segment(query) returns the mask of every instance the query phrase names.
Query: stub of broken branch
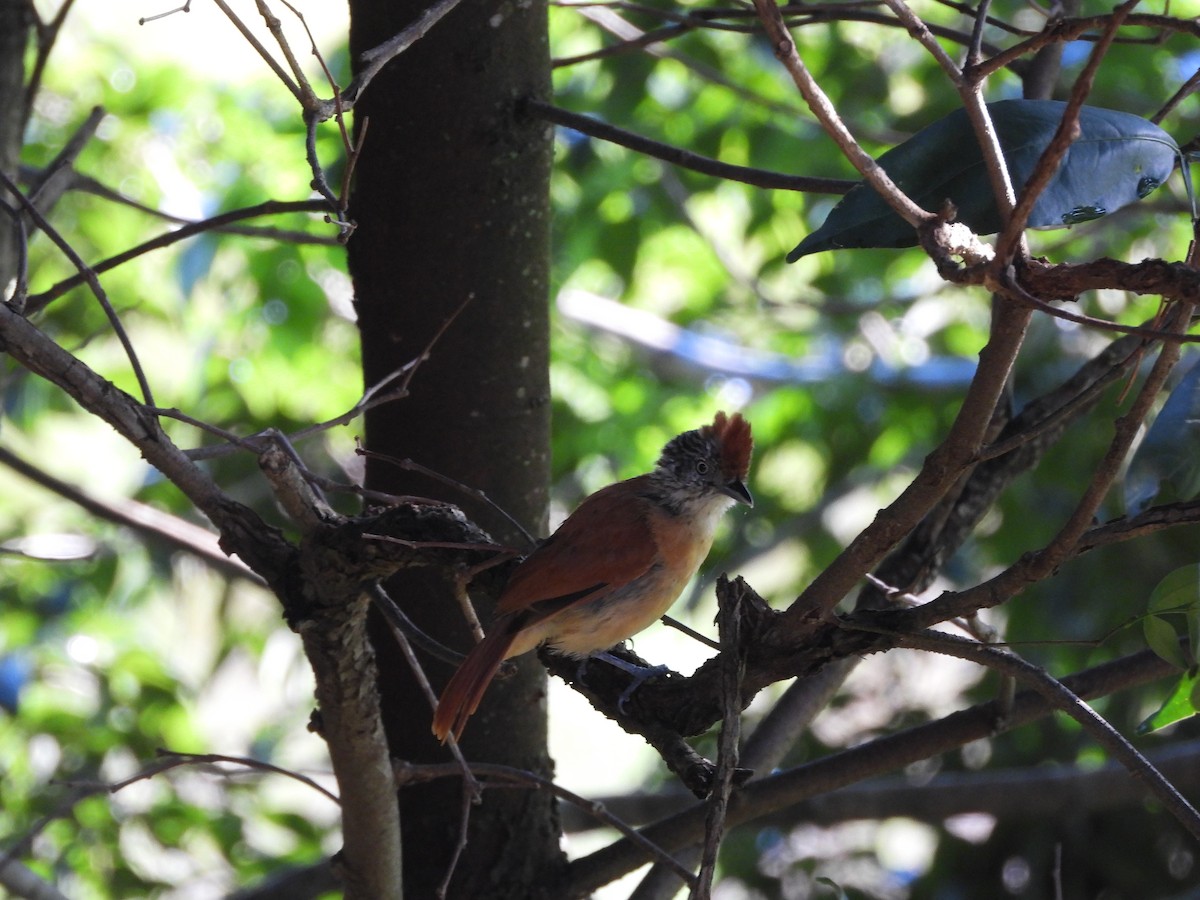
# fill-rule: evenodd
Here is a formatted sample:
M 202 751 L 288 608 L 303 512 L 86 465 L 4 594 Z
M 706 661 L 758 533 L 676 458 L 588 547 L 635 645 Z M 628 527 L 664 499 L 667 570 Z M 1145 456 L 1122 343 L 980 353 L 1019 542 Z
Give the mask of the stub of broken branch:
M 926 223 L 918 229 L 921 245 L 934 262 L 940 275 L 946 280 L 955 283 L 981 283 L 987 267 L 994 258 L 994 249 L 980 240 L 969 227 L 960 222 L 946 221 L 949 216 Z

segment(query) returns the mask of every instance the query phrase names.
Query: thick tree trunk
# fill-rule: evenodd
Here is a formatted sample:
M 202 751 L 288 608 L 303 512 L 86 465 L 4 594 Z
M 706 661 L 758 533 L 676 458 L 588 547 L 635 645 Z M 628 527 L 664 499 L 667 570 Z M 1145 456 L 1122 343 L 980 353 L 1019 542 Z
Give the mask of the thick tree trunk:
M 370 449 L 416 461 L 486 494 L 533 531 L 543 526 L 549 461 L 548 352 L 548 184 L 552 137 L 546 125 L 520 115 L 520 100 L 549 93 L 549 67 L 545 3 L 487 2 L 464 3 L 379 75 L 355 109 L 357 128 L 370 119 L 351 209 L 359 228 L 350 242 L 350 267 L 355 281 L 366 383 L 371 384 L 416 356 L 459 306 L 467 305 L 421 367 L 406 399 L 370 412 L 365 427 Z M 470 841 L 455 875 L 450 897 L 551 897 L 562 864 L 553 801 L 544 792 L 503 790 L 486 793 L 483 805 L 472 809 Z M 548 775 L 550 765 L 545 744 L 545 672 L 530 658 L 515 677 L 495 685 L 464 736 L 467 759 L 500 762 Z M 430 898 L 448 869 L 464 808 L 458 780 L 406 789 L 401 800 L 406 895 Z M 429 733 L 431 712 L 385 629 L 374 630 L 388 738 L 394 756 L 414 762 L 449 760 Z M 448 584 L 429 573 L 402 578 L 388 585 L 398 603 L 430 634 L 464 652 L 471 640 Z M 500 542 L 523 547 L 519 534 L 491 508 L 439 482 L 372 461 L 367 478 L 373 488 L 445 499 L 458 504 Z M 428 4 L 423 0 L 351 0 L 351 50 L 354 57 L 408 25 Z M 424 659 L 436 687 L 449 678 L 449 665 Z
M 25 77 L 24 64 L 33 21 L 31 0 L 0 0 L 0 171 L 16 183 L 20 153 L 23 141 L 26 106 L 24 99 Z M 17 234 L 12 216 L 0 210 L 0 299 L 6 299 L 9 282 L 17 275 Z M 0 199 L 13 210 L 20 210 L 19 202 L 0 188 Z

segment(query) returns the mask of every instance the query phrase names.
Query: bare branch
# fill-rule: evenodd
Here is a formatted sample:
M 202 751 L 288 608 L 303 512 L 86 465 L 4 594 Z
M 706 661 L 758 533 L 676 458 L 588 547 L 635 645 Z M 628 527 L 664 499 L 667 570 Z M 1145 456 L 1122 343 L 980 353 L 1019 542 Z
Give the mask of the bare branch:
M 0 171 L 0 184 L 15 198 L 39 229 L 43 231 L 79 271 L 97 299 L 124 349 L 140 388 L 146 404 L 153 405 L 153 396 L 150 386 L 132 343 L 98 279 L 96 272 L 87 265 L 71 246 L 19 189 L 4 173 Z
M 723 577 L 718 584 L 719 609 L 718 626 L 724 653 L 721 660 L 723 704 L 722 725 L 718 742 L 718 757 L 713 789 L 707 802 L 708 806 L 698 882 L 692 893 L 693 900 L 709 900 L 716 867 L 717 855 L 725 831 L 730 799 L 738 766 L 738 751 L 742 708 L 741 685 L 745 668 L 741 607 L 746 592 L 739 589 L 740 583 L 732 586 Z
M 1056 708 L 1044 697 L 1030 690 L 1018 694 L 1008 714 L 1001 719 L 995 701 L 956 712 L 939 720 L 889 735 L 744 785 L 728 820 L 731 827 L 761 818 L 818 795 L 948 752 L 967 743 L 1008 731 L 1051 714 Z M 1167 677 L 1176 670 L 1149 650 L 1063 678 L 1061 683 L 1081 699 L 1091 699 Z M 624 839 L 576 860 L 569 865 L 569 898 L 583 898 L 599 887 L 646 863 L 651 858 L 639 847 Z M 638 833 L 670 853 L 702 839 L 706 807 L 699 802 L 642 829 Z
M 92 273 L 101 274 L 153 250 L 164 248 L 192 236 L 209 231 L 218 230 L 231 223 L 250 218 L 294 212 L 321 212 L 327 209 L 325 202 L 316 200 L 292 201 L 275 201 L 271 200 L 254 206 L 233 210 L 196 222 L 190 222 L 182 227 L 162 234 L 114 256 L 101 261 L 90 267 Z M 63 280 L 45 291 L 29 297 L 27 310 L 30 314 L 39 311 L 66 292 L 87 282 L 87 277 L 81 273 Z
M 1200 840 L 1200 814 L 1157 769 L 1102 717 L 1067 687 L 1042 669 L 1023 660 L 1008 651 L 945 634 L 926 632 L 918 634 L 906 634 L 901 637 L 901 645 L 971 660 L 1008 675 L 1029 686 L 1056 709 L 1067 714 L 1076 721 L 1110 754 L 1120 761 L 1132 775 L 1142 781 L 1154 796 L 1194 838 Z
M 913 529 L 944 494 L 977 460 L 991 419 L 1028 326 L 1031 313 L 1004 305 L 995 312 L 990 340 L 981 352 L 979 366 L 964 398 L 957 417 L 944 441 L 926 457 L 921 470 L 913 481 L 809 586 L 783 615 L 794 641 L 801 643 L 814 615 L 826 615 L 893 546 Z
M 861 148 L 844 124 L 829 98 L 816 82 L 798 54 L 795 45 L 785 27 L 778 7 L 773 0 L 754 0 L 755 7 L 771 40 L 775 53 L 790 73 L 794 82 L 814 114 L 848 159 L 877 193 L 907 222 L 915 227 L 935 218 L 934 214 L 924 211 L 901 191 L 877 162 Z
M 281 21 L 272 13 L 264 0 L 255 0 L 257 8 L 267 27 L 279 46 L 296 81 L 302 106 L 307 110 L 313 108 L 317 102 L 317 97 L 293 52 L 283 32 Z M 289 7 L 295 13 L 295 8 Z
M 32 70 L 25 86 L 22 101 L 22 130 L 26 127 L 33 109 L 33 102 L 37 95 L 44 75 L 45 68 L 60 31 L 76 0 L 63 0 L 50 23 L 38 23 L 38 44 L 37 53 Z
M 729 164 L 674 147 L 616 127 L 590 117 L 577 114 L 537 99 L 526 99 L 524 107 L 542 119 L 596 138 L 620 145 L 648 156 L 703 174 L 764 188 L 836 194 L 844 194 L 857 183 L 852 181 L 804 176 L 790 176 L 766 170 Z
M 385 65 L 427 34 L 440 20 L 459 5 L 460 0 L 438 0 L 431 5 L 410 25 L 384 43 L 363 53 L 362 60 L 365 64 L 357 75 L 342 93 L 340 99 L 344 109 L 351 109 L 368 85 Z M 336 110 L 333 101 L 326 101 L 322 113 L 323 118 L 330 118 Z
M 213 0 L 251 47 L 255 49 L 263 60 L 283 84 L 304 107 L 305 96 L 302 90 L 257 38 L 229 6 L 224 0 Z
M 0 447 L 0 463 L 103 520 L 126 526 L 153 540 L 194 555 L 224 575 L 245 579 L 262 586 L 263 580 L 239 560 L 228 556 L 220 550 L 217 535 L 186 520 L 130 499 L 114 502 L 104 500 L 57 478 L 5 448 Z
M 1079 113 L 1089 93 L 1100 63 L 1106 54 L 1121 23 L 1139 0 L 1126 0 L 1115 12 L 1102 38 L 1093 49 L 1088 61 L 1073 87 L 1071 95 L 1055 133 L 1043 152 L 1024 186 L 1010 217 L 1001 219 L 1006 223 L 996 242 L 996 258 L 993 265 L 998 272 L 1009 265 L 1016 254 L 1026 255 L 1022 244 L 1025 225 L 1039 196 L 1057 173 L 1061 161 L 1079 133 Z
M 911 611 L 912 618 L 923 627 L 955 617 L 970 615 L 983 608 L 989 608 L 1007 601 L 1030 585 L 1046 578 L 1073 554 L 1083 536 L 1094 520 L 1095 514 L 1117 475 L 1140 425 L 1151 408 L 1179 354 L 1178 344 L 1166 343 L 1129 411 L 1117 420 L 1114 434 L 1108 450 L 1096 469 L 1088 486 L 1072 514 L 1051 541 L 1042 549 L 1028 553 L 1002 572 L 978 585 L 956 593 L 949 592 Z M 1172 312 L 1170 324 L 1177 328 L 1183 327 L 1190 320 L 1191 304 L 1180 304 Z
M 1200 88 L 1200 67 L 1192 75 L 1149 120 L 1158 125 L 1168 115 L 1185 99 Z

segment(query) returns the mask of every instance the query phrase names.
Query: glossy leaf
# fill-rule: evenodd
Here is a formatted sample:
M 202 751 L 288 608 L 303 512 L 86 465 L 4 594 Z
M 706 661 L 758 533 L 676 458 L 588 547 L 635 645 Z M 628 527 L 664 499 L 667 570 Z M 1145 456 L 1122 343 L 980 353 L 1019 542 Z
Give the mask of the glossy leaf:
M 1200 493 L 1200 360 L 1187 371 L 1171 393 L 1135 453 L 1124 478 L 1124 494 L 1126 511 L 1130 515 L 1137 515 L 1161 494 L 1166 501 L 1190 499 Z
M 1180 678 L 1171 694 L 1158 710 L 1139 724 L 1136 730 L 1138 734 L 1145 734 L 1158 730 L 1195 715 L 1197 711 L 1197 694 L 1200 690 L 1200 674 L 1194 670 L 1186 673 Z
M 1063 227 L 1103 216 L 1148 195 L 1169 177 L 1180 152 L 1175 140 L 1158 126 L 1136 115 L 1094 107 L 1083 107 L 1079 120 L 1081 133 L 1062 159 L 1058 172 L 1039 197 L 1028 220 L 1029 227 Z M 878 161 L 897 185 L 926 210 L 937 210 L 949 199 L 958 207 L 957 219 L 981 235 L 999 231 L 1000 221 L 980 148 L 965 111 L 960 108 L 881 156 Z M 907 247 L 918 243 L 914 229 L 900 218 L 873 189 L 862 182 L 845 195 L 818 230 L 807 236 L 787 257 L 789 263 L 811 253 L 840 248 Z M 987 104 L 1015 186 L 1019 189 L 1027 181 L 1056 130 L 1066 104 L 1060 101 L 1008 100 Z
M 1188 565 L 1174 570 L 1162 578 L 1155 587 L 1147 604 L 1147 611 L 1151 613 L 1186 612 L 1200 608 L 1200 565 Z

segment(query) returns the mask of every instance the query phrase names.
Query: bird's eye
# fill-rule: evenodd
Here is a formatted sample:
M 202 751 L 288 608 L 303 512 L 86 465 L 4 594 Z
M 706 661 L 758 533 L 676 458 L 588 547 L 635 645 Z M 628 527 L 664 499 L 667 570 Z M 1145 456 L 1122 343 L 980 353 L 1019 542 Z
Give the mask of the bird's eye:
M 709 463 L 704 460 L 698 460 L 695 465 L 695 471 L 700 475 L 707 475 L 709 471 Z

